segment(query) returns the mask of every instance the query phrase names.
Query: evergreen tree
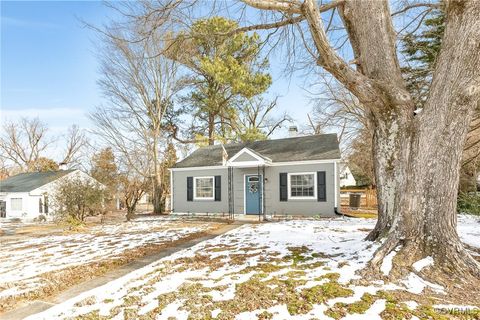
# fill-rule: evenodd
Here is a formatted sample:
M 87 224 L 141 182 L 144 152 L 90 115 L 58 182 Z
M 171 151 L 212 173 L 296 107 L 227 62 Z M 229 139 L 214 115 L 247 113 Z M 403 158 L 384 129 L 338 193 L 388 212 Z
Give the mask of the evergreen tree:
M 206 18 L 195 22 L 188 33 L 178 35 L 170 48 L 169 55 L 174 59 L 180 62 L 191 71 L 190 83 L 192 87 L 192 91 L 185 100 L 192 108 L 192 112 L 198 124 L 193 130 L 197 140 L 203 140 L 212 146 L 216 140 L 220 139 L 224 142 L 234 138 L 232 125 L 235 121 L 238 114 L 238 107 L 245 99 L 249 99 L 266 91 L 271 83 L 271 77 L 265 70 L 268 66 L 268 60 L 260 57 L 261 40 L 258 34 L 249 35 L 245 33 L 229 34 L 239 26 L 237 22 L 221 17 Z
M 92 156 L 92 165 L 90 173 L 93 178 L 107 187 L 105 194 L 106 202 L 113 205 L 112 201 L 115 197 L 117 189 L 118 179 L 118 170 L 117 166 L 115 162 L 115 157 L 113 153 L 112 148 L 108 147 L 101 150 L 97 153 Z
M 418 34 L 410 33 L 403 38 L 403 47 L 402 52 L 405 56 L 406 66 L 402 68 L 403 74 L 409 90 L 413 95 L 417 107 L 422 107 L 427 97 L 432 78 L 432 74 L 437 56 L 439 52 L 445 28 L 445 16 L 442 10 L 436 10 L 423 22 L 422 31 Z

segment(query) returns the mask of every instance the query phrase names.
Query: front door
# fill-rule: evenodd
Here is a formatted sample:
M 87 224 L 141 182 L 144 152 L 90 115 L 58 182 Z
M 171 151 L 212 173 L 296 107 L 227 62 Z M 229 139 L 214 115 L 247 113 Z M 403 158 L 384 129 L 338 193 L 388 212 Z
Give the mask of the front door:
M 6 216 L 6 202 L 4 201 L 0 201 L 0 218 L 5 218 Z
M 261 175 L 245 175 L 245 214 L 260 214 L 262 211 L 262 192 L 263 188 L 262 181 L 263 180 Z

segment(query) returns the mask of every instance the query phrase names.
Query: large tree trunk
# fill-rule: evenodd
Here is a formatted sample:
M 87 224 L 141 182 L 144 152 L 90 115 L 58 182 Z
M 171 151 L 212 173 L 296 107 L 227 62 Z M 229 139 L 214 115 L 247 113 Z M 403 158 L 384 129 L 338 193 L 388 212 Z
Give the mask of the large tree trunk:
M 445 273 L 463 278 L 470 276 L 480 279 L 480 266 L 464 248 L 457 233 L 456 207 L 460 169 L 464 144 L 472 116 L 480 95 L 480 24 L 478 18 L 480 14 L 480 3 L 475 0 L 463 3 L 451 2 L 446 4 L 447 26 L 427 102 L 422 113 L 412 120 L 411 138 L 401 146 L 409 154 L 408 167 L 405 173 L 405 178 L 397 181 L 397 193 L 402 196 L 396 200 L 397 205 L 394 214 L 393 225 L 386 240 L 372 261 L 372 267 L 378 268 L 384 256 L 400 245 L 399 260 L 404 264 L 409 265 L 426 256 L 433 256 L 436 265 L 435 273 Z M 445 285 L 449 285 L 451 278 L 434 277 Z
M 367 240 L 375 240 L 388 234 L 398 207 L 399 199 L 402 195 L 397 186 L 404 183 L 409 153 L 410 127 L 410 121 L 413 117 L 414 104 L 403 80 L 400 67 L 396 55 L 396 35 L 390 17 L 388 1 L 359 1 L 348 1 L 341 7 L 339 11 L 350 38 L 357 66 L 357 70 L 373 81 L 372 83 L 377 93 L 376 99 L 357 97 L 368 109 L 367 115 L 374 131 L 373 140 L 374 164 L 379 210 L 379 216 L 375 229 L 368 235 Z
M 384 1 L 347 1 L 340 11 L 350 37 L 360 72 L 373 80 L 380 97 L 376 102 L 358 98 L 369 108 L 374 130 L 374 147 L 375 169 L 379 195 L 380 215 L 376 226 L 368 238 L 373 239 L 387 235 L 386 240 L 376 254 L 371 264 L 373 272 L 378 272 L 385 255 L 401 245 L 399 256 L 406 269 L 417 260 L 430 255 L 435 259 L 437 273 L 456 271 L 458 275 L 468 275 L 480 276 L 479 266 L 463 247 L 456 230 L 456 203 L 463 146 L 473 111 L 478 101 L 480 74 L 479 70 L 480 2 L 447 2 L 447 27 L 438 60 L 428 100 L 422 113 L 414 117 L 414 106 L 402 80 L 396 57 L 393 28 L 389 16 L 388 3 Z
M 392 122 L 374 121 L 373 152 L 376 156 L 374 159 L 374 167 L 377 193 L 378 213 L 379 211 L 377 222 L 374 229 L 368 235 L 366 240 L 374 241 L 387 235 L 393 223 L 395 212 L 395 207 L 397 191 L 396 187 L 397 183 L 396 179 L 399 175 L 403 166 L 399 163 L 396 151 L 401 141 L 399 141 L 399 129 L 400 125 L 396 120 Z

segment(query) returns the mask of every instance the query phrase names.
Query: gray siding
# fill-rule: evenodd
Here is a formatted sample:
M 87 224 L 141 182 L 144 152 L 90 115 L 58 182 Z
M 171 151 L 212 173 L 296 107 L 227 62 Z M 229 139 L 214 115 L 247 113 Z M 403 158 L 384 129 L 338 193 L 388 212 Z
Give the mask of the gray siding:
M 200 170 L 178 171 L 172 171 L 173 177 L 172 176 L 173 186 L 173 203 L 172 210 L 175 212 L 180 212 L 184 213 L 188 212 L 203 213 L 209 212 L 210 213 L 228 213 L 228 168 L 223 169 Z M 194 177 L 215 176 L 220 174 L 221 178 L 221 201 L 207 200 L 199 200 L 187 201 L 187 177 Z
M 335 190 L 334 178 L 334 163 L 307 164 L 278 166 L 265 167 L 265 179 L 266 177 L 264 198 L 266 209 L 266 214 L 285 215 L 311 215 L 334 216 L 335 196 L 335 191 L 337 194 L 337 201 L 339 201 L 339 176 L 337 171 L 337 190 Z M 222 169 L 194 169 L 186 171 L 173 171 L 173 212 L 196 212 L 200 213 L 211 212 L 215 212 L 219 213 L 228 212 L 228 168 Z M 289 199 L 285 202 L 279 202 L 280 198 L 279 177 L 280 173 L 316 172 L 319 171 L 326 171 L 326 193 L 327 197 L 326 202 L 320 202 L 316 199 Z M 222 175 L 222 202 L 216 202 L 212 200 L 195 200 L 191 202 L 187 202 L 187 177 L 214 176 L 217 175 Z M 248 174 L 262 174 L 262 167 L 258 172 L 258 168 L 234 168 L 234 210 L 235 214 L 244 214 L 244 200 L 245 184 L 244 177 Z
M 267 214 L 272 214 L 281 215 L 285 214 L 292 215 L 314 215 L 331 216 L 335 215 L 334 210 L 334 198 L 335 194 L 334 181 L 334 163 L 323 163 L 321 164 L 295 165 L 281 166 L 275 166 L 266 168 L 267 173 L 265 177 L 269 180 L 266 182 L 267 204 Z M 316 172 L 319 171 L 326 171 L 326 202 L 320 202 L 316 199 L 288 199 L 288 201 L 280 202 L 279 174 L 283 172 L 286 173 Z

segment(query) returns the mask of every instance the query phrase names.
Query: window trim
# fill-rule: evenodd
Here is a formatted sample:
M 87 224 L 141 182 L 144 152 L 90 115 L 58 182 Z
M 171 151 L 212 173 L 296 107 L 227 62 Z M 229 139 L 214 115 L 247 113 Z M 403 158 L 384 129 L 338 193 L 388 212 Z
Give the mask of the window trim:
M 292 172 L 287 174 L 287 181 L 288 193 L 287 191 L 288 200 L 316 200 L 317 198 L 317 176 L 316 172 Z M 305 197 L 307 196 L 292 196 L 291 193 L 291 176 L 293 175 L 313 175 L 313 196 Z
M 10 210 L 13 211 L 23 211 L 23 198 L 21 197 L 19 198 L 10 198 Z M 20 200 L 21 208 L 19 209 L 14 209 L 12 208 L 13 200 Z
M 193 177 L 193 200 L 199 200 L 203 201 L 207 200 L 215 200 L 215 177 L 213 176 L 202 176 L 200 177 Z M 197 197 L 196 193 L 197 185 L 197 179 L 207 179 L 207 178 L 212 180 L 212 188 L 213 194 L 212 192 L 212 197 Z

